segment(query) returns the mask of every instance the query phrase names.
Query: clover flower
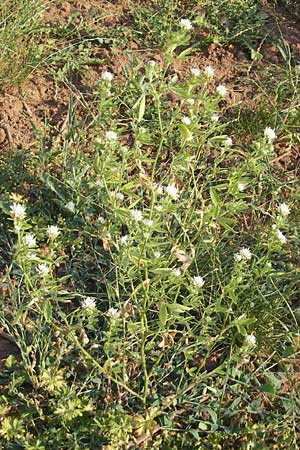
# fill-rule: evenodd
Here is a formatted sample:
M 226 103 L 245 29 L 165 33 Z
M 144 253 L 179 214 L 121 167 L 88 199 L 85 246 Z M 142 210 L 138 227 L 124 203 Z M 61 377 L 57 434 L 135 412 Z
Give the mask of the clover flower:
M 240 192 L 246 191 L 245 190 L 247 186 L 245 185 L 247 184 L 242 183 L 238 183 L 237 187 Z
M 150 227 L 153 225 L 153 220 L 149 219 L 145 219 L 144 218 L 143 223 L 145 226 Z
M 279 205 L 278 208 L 279 213 L 283 216 L 288 216 L 290 214 L 290 210 L 289 206 L 285 203 L 283 203 Z
M 207 78 L 213 78 L 215 73 L 215 71 L 212 66 L 209 65 L 205 67 L 204 72 Z
M 117 319 L 120 315 L 120 311 L 116 308 L 112 307 L 108 309 L 106 313 L 108 317 L 112 318 L 113 319 Z
M 114 76 L 111 72 L 107 71 L 103 71 L 101 75 L 101 77 L 104 81 L 111 82 L 113 80 Z
M 280 242 L 281 244 L 285 244 L 287 243 L 287 239 L 285 235 L 278 229 L 276 231 L 276 236 Z
M 198 69 L 200 68 L 191 68 L 191 74 L 195 76 L 195 77 L 199 77 L 201 74 L 200 70 Z
M 221 97 L 225 97 L 227 94 L 227 88 L 223 85 L 218 85 L 216 89 L 217 94 L 221 96 Z
M 32 234 L 26 234 L 23 238 L 23 244 L 28 247 L 35 247 L 36 245 L 36 239 L 34 235 Z
M 49 238 L 49 239 L 53 239 L 57 238 L 60 233 L 59 228 L 55 225 L 49 225 L 47 228 L 47 234 Z
M 113 131 L 106 131 L 105 134 L 105 139 L 108 141 L 115 141 L 117 138 L 117 134 Z
M 173 184 L 169 184 L 171 185 L 166 186 L 165 190 L 167 194 L 171 199 L 176 200 L 178 199 L 179 193 L 177 188 Z
M 193 285 L 198 288 L 204 287 L 203 286 L 205 283 L 204 279 L 200 276 L 197 276 L 193 277 Z
M 50 272 L 50 270 L 47 264 L 43 263 L 42 263 L 40 264 L 36 267 L 36 269 L 37 273 L 42 276 L 45 276 L 49 274 Z
M 227 146 L 231 146 L 233 145 L 233 141 L 231 137 L 227 137 L 224 142 L 226 146 L 227 144 Z
M 142 219 L 142 214 L 141 210 L 136 209 L 132 209 L 130 212 L 132 219 L 133 219 L 137 222 L 141 221 Z
M 268 141 L 272 142 L 276 137 L 276 135 L 275 130 L 270 127 L 266 127 L 264 131 L 264 135 L 268 140 Z
M 82 308 L 86 309 L 90 309 L 91 310 L 96 309 L 96 302 L 95 298 L 91 297 L 87 296 L 89 297 L 85 297 L 81 302 L 81 304 Z
M 23 220 L 26 216 L 26 207 L 18 203 L 12 203 L 14 204 L 10 206 L 11 215 L 12 215 L 14 219 Z
M 188 125 L 192 124 L 191 123 L 191 119 L 187 116 L 183 116 L 181 120 L 183 124 Z
M 120 237 L 120 244 L 125 245 L 127 242 L 129 238 L 129 237 L 128 235 L 124 235 Z
M 234 255 L 234 259 L 238 262 L 243 261 L 241 260 L 246 260 L 250 261 L 252 257 L 252 254 L 249 248 L 245 247 L 244 247 L 240 249 L 239 252 Z
M 214 122 L 218 122 L 220 117 L 218 116 L 220 115 L 214 114 L 211 116 L 211 120 Z
M 181 27 L 186 29 L 187 30 L 192 30 L 193 28 L 192 22 L 188 19 L 182 18 L 179 23 Z
M 254 334 L 250 334 L 245 336 L 245 340 L 247 345 L 252 346 L 256 345 L 256 338 Z

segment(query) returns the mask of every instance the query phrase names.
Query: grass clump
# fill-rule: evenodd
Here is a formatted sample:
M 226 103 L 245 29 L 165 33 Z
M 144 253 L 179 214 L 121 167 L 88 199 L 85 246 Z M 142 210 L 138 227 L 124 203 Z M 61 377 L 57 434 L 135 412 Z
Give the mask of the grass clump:
M 40 0 L 2 0 L 0 6 L 0 82 L 2 85 L 7 84 L 16 84 L 22 81 L 36 68 L 40 61 L 43 53 L 43 47 L 39 40 L 41 36 L 41 28 L 40 23 L 41 15 L 44 9 L 44 3 Z

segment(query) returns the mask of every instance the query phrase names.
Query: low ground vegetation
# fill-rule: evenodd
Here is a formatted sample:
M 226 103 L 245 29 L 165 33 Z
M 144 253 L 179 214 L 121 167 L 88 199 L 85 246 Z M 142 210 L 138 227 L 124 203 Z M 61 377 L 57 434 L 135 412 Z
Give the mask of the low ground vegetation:
M 68 97 L 63 124 L 36 126 L 33 120 L 34 145 L 8 149 L 0 155 L 0 206 L 1 332 L 17 345 L 18 350 L 1 362 L 0 427 L 0 448 L 9 450 L 92 449 L 116 450 L 121 449 L 297 449 L 299 444 L 299 232 L 299 190 L 298 181 L 299 135 L 299 67 L 286 39 L 276 41 L 281 64 L 260 65 L 265 41 L 263 29 L 271 19 L 259 2 L 233 0 L 225 4 L 208 0 L 185 2 L 168 0 L 158 11 L 158 2 L 127 2 L 114 28 L 105 25 L 108 14 L 92 1 L 87 16 L 80 1 L 77 6 L 82 16 L 67 9 L 66 20 L 49 23 L 45 18 L 50 6 L 32 0 L 8 1 L 2 5 L 0 35 L 4 37 L 0 68 L 4 92 L 38 72 L 66 88 Z M 243 50 L 249 59 L 247 75 L 255 89 L 250 102 L 236 102 L 234 94 L 245 78 L 220 82 L 218 63 L 196 64 L 196 58 L 211 45 L 234 45 Z M 89 82 L 89 71 L 97 67 L 97 79 L 83 95 L 77 80 Z M 118 72 L 113 62 L 124 50 L 128 58 Z M 11 44 L 15 26 L 22 45 Z M 109 58 L 97 53 L 96 48 L 110 49 Z M 54 11 L 62 2 L 53 2 Z M 270 73 L 277 83 L 270 83 Z

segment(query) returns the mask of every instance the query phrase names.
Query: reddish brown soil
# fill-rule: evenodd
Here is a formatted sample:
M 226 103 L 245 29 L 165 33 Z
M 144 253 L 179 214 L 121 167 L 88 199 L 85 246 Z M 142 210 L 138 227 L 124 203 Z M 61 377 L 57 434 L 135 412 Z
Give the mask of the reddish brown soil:
M 57 83 L 46 73 L 39 71 L 20 86 L 8 88 L 0 96 L 0 151 L 6 151 L 11 148 L 25 149 L 37 145 L 37 141 L 34 128 L 43 135 L 59 136 L 63 130 L 67 115 L 69 91 L 63 83 Z M 213 82 L 226 84 L 230 90 L 229 107 L 245 104 L 251 105 L 256 89 L 250 79 L 251 70 L 259 70 L 263 65 L 271 63 L 278 64 L 281 57 L 277 47 L 268 45 L 262 48 L 264 58 L 261 62 L 253 64 L 246 53 L 232 45 L 225 47 L 211 44 L 187 61 L 178 61 L 171 70 L 179 75 L 181 79 L 187 76 L 191 67 L 203 67 L 209 63 L 216 68 L 216 78 Z M 91 27 L 98 31 L 100 26 L 105 28 L 113 26 L 117 23 L 126 23 L 129 19 L 126 0 L 107 1 L 103 0 L 63 1 L 47 10 L 44 19 L 47 24 L 61 24 L 70 23 L 72 27 L 78 25 L 84 18 L 91 17 Z M 70 82 L 74 89 L 74 96 L 82 100 L 88 100 L 102 71 L 107 68 L 113 71 L 119 81 L 123 82 L 122 68 L 128 61 L 122 50 L 114 49 L 114 53 L 106 46 L 97 49 L 97 57 L 104 61 L 103 64 L 89 68 L 85 80 L 77 74 L 70 74 Z M 269 32 L 278 34 L 278 23 L 291 49 L 293 57 L 297 58 L 300 53 L 300 29 L 288 18 L 280 10 L 269 25 Z M 161 55 L 140 49 L 135 42 L 130 42 L 127 49 L 140 60 L 142 65 L 148 59 L 155 59 L 159 64 L 162 60 Z M 86 114 L 83 107 L 78 114 Z

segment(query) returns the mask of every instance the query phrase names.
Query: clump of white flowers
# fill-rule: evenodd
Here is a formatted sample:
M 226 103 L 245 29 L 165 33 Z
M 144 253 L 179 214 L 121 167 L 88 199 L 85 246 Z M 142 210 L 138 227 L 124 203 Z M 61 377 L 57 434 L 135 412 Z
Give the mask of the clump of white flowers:
M 125 245 L 128 241 L 129 237 L 128 235 L 124 235 L 120 237 L 120 244 Z
M 107 71 L 103 71 L 101 75 L 101 79 L 107 82 L 111 82 L 112 81 L 114 76 L 111 72 Z
M 216 90 L 217 94 L 221 96 L 221 97 L 225 97 L 226 96 L 228 91 L 227 90 L 226 86 L 220 84 L 220 85 L 217 86 Z
M 45 263 L 40 263 L 36 268 L 36 270 L 39 275 L 44 277 L 50 273 L 50 271 L 49 266 Z
M 178 190 L 175 185 L 171 184 L 167 186 L 166 185 L 165 191 L 166 193 L 171 199 L 176 200 L 178 199 L 179 194 Z
M 264 135 L 266 139 L 270 142 L 272 142 L 276 137 L 276 135 L 275 130 L 270 127 L 266 127 L 264 131 Z
M 276 231 L 276 236 L 278 240 L 279 240 L 281 244 L 285 244 L 287 243 L 287 239 L 285 235 L 278 229 Z
M 218 116 L 220 115 L 214 114 L 211 116 L 211 120 L 214 122 L 218 122 L 220 117 Z
M 112 319 L 117 319 L 120 315 L 120 311 L 116 308 L 112 307 L 108 309 L 106 313 L 108 317 L 110 317 Z
M 191 68 L 191 74 L 196 77 L 199 77 L 201 74 L 200 69 L 198 68 Z
M 136 221 L 137 222 L 141 221 L 143 217 L 142 218 L 142 214 L 141 210 L 136 209 L 132 209 L 130 212 L 132 219 Z
M 113 141 L 117 140 L 117 134 L 113 131 L 110 130 L 105 132 L 105 139 L 108 141 Z
M 10 211 L 13 218 L 19 220 L 23 220 L 26 216 L 26 207 L 22 205 L 19 203 L 12 203 L 14 204 L 10 206 Z
M 60 233 L 59 228 L 55 225 L 49 225 L 47 228 L 47 234 L 49 239 L 53 239 L 57 238 Z
M 91 297 L 85 297 L 81 302 L 81 304 L 82 308 L 91 310 L 96 309 L 96 302 L 95 298 Z
M 245 341 L 247 345 L 251 346 L 255 346 L 256 344 L 256 338 L 254 334 L 250 334 L 245 336 Z
M 252 257 L 252 253 L 249 248 L 245 247 L 244 247 L 240 249 L 239 252 L 234 255 L 235 260 L 239 262 L 243 260 L 247 260 L 250 261 Z
M 31 248 L 36 246 L 36 239 L 34 235 L 32 234 L 25 234 L 25 236 L 23 238 L 23 244 L 26 246 Z
M 200 276 L 194 276 L 193 279 L 193 285 L 197 288 L 202 288 L 205 283 L 204 279 Z
M 191 123 L 191 119 L 187 116 L 183 116 L 181 120 L 183 124 L 188 125 L 192 124 Z
M 206 77 L 209 78 L 213 78 L 215 73 L 215 71 L 213 67 L 209 65 L 205 67 L 204 72 Z
M 192 22 L 188 19 L 182 18 L 179 23 L 180 26 L 185 29 L 189 31 L 193 29 L 193 27 Z
M 245 185 L 247 184 L 242 183 L 238 183 L 237 187 L 240 192 L 246 191 L 245 190 L 247 186 Z
M 278 208 L 277 208 L 280 214 L 285 217 L 289 215 L 290 214 L 290 210 L 289 206 L 285 203 L 283 203 L 279 205 Z
M 231 137 L 227 137 L 224 142 L 226 146 L 227 144 L 227 146 L 231 146 L 233 145 L 233 141 Z

